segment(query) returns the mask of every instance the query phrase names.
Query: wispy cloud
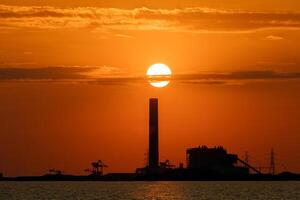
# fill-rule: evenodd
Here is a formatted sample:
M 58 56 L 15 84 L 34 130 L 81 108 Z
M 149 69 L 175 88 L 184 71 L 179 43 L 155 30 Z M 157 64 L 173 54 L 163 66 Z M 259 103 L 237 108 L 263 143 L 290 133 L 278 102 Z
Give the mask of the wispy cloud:
M 264 38 L 266 40 L 273 41 L 277 41 L 285 39 L 284 38 L 280 36 L 270 35 Z
M 31 69 L 21 68 L 4 68 L 0 69 L 0 80 L 28 80 L 33 79 L 31 80 L 38 79 L 54 79 L 52 80 L 59 79 L 76 79 L 85 78 L 85 76 L 80 74 L 81 73 L 86 72 L 92 70 L 89 68 L 80 68 L 74 67 L 70 68 L 64 67 L 50 67 L 46 68 L 35 68 Z
M 118 68 L 106 66 L 74 66 L 70 67 L 57 67 L 35 68 L 0 68 L 0 80 L 61 80 L 76 79 L 80 79 L 84 80 L 93 79 L 101 77 L 115 77 L 119 76 L 122 72 Z
M 300 29 L 300 13 L 281 13 L 253 12 L 238 10 L 222 10 L 196 7 L 192 8 L 172 9 L 160 9 L 138 8 L 129 10 L 116 8 L 83 7 L 69 8 L 60 8 L 45 6 L 35 6 L 31 7 L 13 6 L 0 5 L 0 27 L 5 28 L 36 28 L 47 29 L 70 28 L 89 28 L 94 29 L 99 28 L 102 30 L 106 29 L 119 30 L 156 30 L 179 31 L 205 31 L 226 32 L 249 31 L 264 29 L 280 28 L 285 29 Z
M 121 34 L 116 34 L 113 36 L 120 38 L 130 39 L 134 39 L 134 37 L 129 35 Z
M 284 68 L 289 67 L 297 67 L 298 65 L 298 63 L 294 62 L 282 62 L 266 61 L 260 61 L 255 64 L 262 66 L 263 67 L 286 67 Z
M 238 80 L 236 81 L 245 80 L 271 80 L 292 79 L 300 79 L 300 72 L 288 72 L 288 73 L 269 71 L 235 71 L 237 72 L 217 73 L 203 73 L 175 75 L 174 80 L 182 82 L 194 82 L 206 80 L 204 81 L 219 81 Z
M 147 76 L 142 76 L 123 73 L 117 68 L 105 66 L 101 67 L 91 66 L 80 67 L 58 67 L 36 68 L 0 68 L 0 81 L 42 81 L 50 82 L 73 81 L 91 83 L 106 85 L 118 85 L 129 84 L 144 83 L 148 81 Z M 300 79 L 300 72 L 288 72 L 288 73 L 269 71 L 235 71 L 237 72 L 215 73 L 203 73 L 181 74 L 176 74 L 169 78 L 172 82 L 182 84 L 223 84 L 242 83 L 248 81 L 258 81 L 262 80 L 266 81 L 289 80 Z M 166 79 L 163 77 L 158 77 L 154 79 L 158 81 Z

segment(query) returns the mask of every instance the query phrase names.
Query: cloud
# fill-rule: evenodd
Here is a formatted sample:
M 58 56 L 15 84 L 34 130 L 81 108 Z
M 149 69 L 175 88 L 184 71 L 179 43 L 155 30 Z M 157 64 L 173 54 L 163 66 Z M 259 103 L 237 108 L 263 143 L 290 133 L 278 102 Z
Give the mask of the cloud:
M 113 85 L 136 84 L 146 83 L 148 80 L 146 76 L 133 75 L 124 73 L 118 68 L 106 66 L 99 67 L 95 66 L 77 66 L 73 67 L 57 67 L 35 68 L 0 68 L 0 81 L 23 81 L 58 82 L 65 82 L 72 81 L 98 84 L 105 85 Z M 300 72 L 285 72 L 287 73 L 270 71 L 235 71 L 237 72 L 215 73 L 203 73 L 181 74 L 175 74 L 170 79 L 173 83 L 184 84 L 207 84 L 211 85 L 226 84 L 240 84 L 247 81 L 258 81 L 262 80 L 266 81 L 289 80 L 300 79 Z M 164 80 L 164 77 L 158 77 L 154 80 Z
M 173 83 L 178 84 L 191 84 L 196 85 L 194 84 L 215 85 L 240 85 L 250 81 L 270 81 L 287 80 L 291 80 L 300 79 L 300 72 L 293 72 L 285 73 L 281 72 L 265 71 L 236 71 L 238 72 L 216 73 L 204 73 L 182 74 L 176 74 L 169 78 Z M 108 77 L 98 78 L 94 80 L 90 81 L 90 82 L 99 84 L 104 85 L 119 85 L 128 84 L 145 83 L 149 80 L 144 76 L 121 76 L 119 77 Z M 157 81 L 161 80 L 165 80 L 165 77 L 158 77 L 154 79 Z
M 120 34 L 119 34 L 115 34 L 114 36 L 120 38 L 129 39 L 133 39 L 136 38 L 130 35 Z
M 289 67 L 296 67 L 299 65 L 295 62 L 282 62 L 266 61 L 260 61 L 256 63 L 258 64 L 256 65 L 259 65 L 265 67 L 286 67 L 284 68 Z
M 210 73 L 188 74 L 176 75 L 175 74 L 174 79 L 178 81 L 191 81 L 196 80 L 194 81 L 205 80 L 224 80 L 222 81 L 231 80 L 263 80 L 294 79 L 299 79 L 300 77 L 300 72 L 286 72 L 288 73 L 269 71 L 235 71 L 237 72 L 219 73 Z
M 98 77 L 105 78 L 110 78 L 126 76 L 126 74 L 123 69 L 122 71 L 120 68 L 109 66 L 103 65 L 105 66 L 97 67 L 98 66 L 92 67 L 86 67 L 82 68 L 87 70 L 79 73 L 87 78 L 100 78 Z
M 280 36 L 270 35 L 266 37 L 265 40 L 273 41 L 277 41 L 285 39 L 284 38 Z
M 35 68 L 0 68 L 0 80 L 57 80 L 67 80 L 80 79 L 84 80 L 93 79 L 99 77 L 109 77 L 116 76 L 121 72 L 118 68 L 106 66 L 100 66 L 102 67 L 94 66 L 74 66 L 72 67 L 57 67 Z
M 46 68 L 36 68 L 32 69 L 18 68 L 4 68 L 0 69 L 0 80 L 21 80 L 32 79 L 30 80 L 39 79 L 76 79 L 85 78 L 85 76 L 81 75 L 80 74 L 80 73 L 85 72 L 90 70 L 91 69 L 79 68 L 78 68 L 56 67 L 50 67 Z
M 131 9 L 88 7 L 61 8 L 46 6 L 33 6 L 29 7 L 0 5 L 0 27 L 5 28 L 33 28 L 48 29 L 71 28 L 84 28 L 104 30 L 164 30 L 168 31 L 211 32 L 246 32 L 264 29 L 274 29 L 278 28 L 285 29 L 300 29 L 300 13 L 290 13 L 254 12 L 239 10 L 221 10 L 198 7 L 177 9 L 159 9 L 139 8 Z

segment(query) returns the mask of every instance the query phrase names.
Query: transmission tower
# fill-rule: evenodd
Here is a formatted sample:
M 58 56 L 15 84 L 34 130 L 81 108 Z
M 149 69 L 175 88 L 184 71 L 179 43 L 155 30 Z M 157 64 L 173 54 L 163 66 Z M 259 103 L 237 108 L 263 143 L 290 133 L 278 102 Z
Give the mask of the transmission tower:
M 247 151 L 245 153 L 245 162 L 248 163 L 249 163 L 249 155 Z
M 273 148 L 271 149 L 270 158 L 270 173 L 273 175 L 275 175 L 275 154 Z

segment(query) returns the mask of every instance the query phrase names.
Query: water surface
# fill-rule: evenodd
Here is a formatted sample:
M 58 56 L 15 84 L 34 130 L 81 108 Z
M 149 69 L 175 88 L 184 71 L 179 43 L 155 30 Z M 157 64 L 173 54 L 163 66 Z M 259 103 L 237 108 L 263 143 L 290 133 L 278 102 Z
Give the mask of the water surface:
M 0 182 L 0 199 L 26 200 L 33 199 L 43 199 L 84 200 L 94 200 L 98 199 L 105 200 L 177 200 L 187 200 L 222 199 L 226 200 L 233 199 L 263 199 L 270 200 L 295 199 L 300 200 L 300 182 L 210 182 L 200 181 L 198 182 Z

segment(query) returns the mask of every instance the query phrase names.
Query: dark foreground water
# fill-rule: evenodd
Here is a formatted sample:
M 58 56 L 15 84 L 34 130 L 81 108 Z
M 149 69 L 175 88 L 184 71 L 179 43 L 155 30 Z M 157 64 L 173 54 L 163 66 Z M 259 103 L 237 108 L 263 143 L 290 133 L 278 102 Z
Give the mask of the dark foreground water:
M 197 200 L 208 199 L 261 199 L 271 200 L 276 199 L 280 200 L 285 199 L 294 199 L 300 200 L 300 182 L 0 182 L 0 200 L 13 199 L 23 200 L 32 199 L 69 199 L 80 199 L 87 200 L 91 199 L 112 200 L 127 200 L 184 200 L 193 199 Z

